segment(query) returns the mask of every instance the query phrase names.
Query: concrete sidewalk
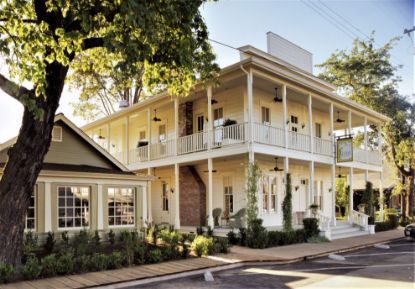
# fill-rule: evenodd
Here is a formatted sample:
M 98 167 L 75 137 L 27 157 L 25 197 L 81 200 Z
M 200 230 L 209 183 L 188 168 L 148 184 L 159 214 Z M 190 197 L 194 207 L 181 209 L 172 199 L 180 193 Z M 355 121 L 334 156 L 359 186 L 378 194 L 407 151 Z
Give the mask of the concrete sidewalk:
M 83 288 L 96 287 L 119 288 L 126 284 L 120 285 L 126 282 L 131 285 L 135 285 L 199 274 L 208 268 L 212 271 L 223 270 L 227 269 L 255 263 L 278 264 L 297 262 L 306 259 L 315 258 L 333 253 L 340 253 L 374 245 L 374 244 L 386 242 L 403 237 L 403 228 L 391 231 L 381 232 L 374 235 L 362 236 L 336 240 L 328 243 L 321 243 L 315 244 L 305 243 L 265 249 L 250 249 L 245 247 L 233 246 L 229 254 L 222 254 L 201 258 L 193 258 L 182 260 L 165 262 L 158 264 L 145 265 L 113 270 L 49 278 L 32 281 L 26 281 L 13 283 L 0 286 L 0 288 L 26 288 L 30 289 L 37 288 L 41 289 L 54 288 Z

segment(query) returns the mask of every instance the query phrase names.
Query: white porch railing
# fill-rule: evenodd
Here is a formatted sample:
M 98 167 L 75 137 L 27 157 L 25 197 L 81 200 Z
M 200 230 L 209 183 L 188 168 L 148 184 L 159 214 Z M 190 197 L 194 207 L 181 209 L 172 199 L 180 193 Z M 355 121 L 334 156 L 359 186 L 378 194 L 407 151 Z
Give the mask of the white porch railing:
M 177 142 L 173 139 L 170 140 L 167 140 L 159 143 L 151 144 L 150 147 L 150 157 L 152 160 L 155 159 L 164 158 L 172 156 L 176 154 L 175 146 Z
M 369 216 L 363 213 L 353 210 L 351 212 L 351 218 L 352 224 L 355 224 L 366 230 L 368 229 L 368 220 Z
M 358 148 L 354 148 L 353 151 L 353 157 L 354 161 L 365 163 L 367 162 L 370 164 L 377 165 L 381 165 L 382 163 L 382 158 L 381 154 L 377 151 L 373 151 L 369 150 L 365 151 L 364 149 Z
M 181 137 L 178 140 L 178 154 L 185 154 L 199 151 L 206 150 L 208 147 L 208 132 L 200 132 L 198 133 Z
M 213 130 L 212 135 L 212 147 L 215 148 L 223 146 L 235 144 L 242 143 L 246 141 L 246 134 L 247 136 L 246 129 L 247 125 L 244 123 L 240 124 L 236 124 L 227 126 L 218 127 Z
M 329 216 L 325 215 L 320 209 L 317 213 L 317 217 L 319 221 L 319 229 L 322 231 L 326 232 L 330 231 L 330 224 L 331 220 Z
M 124 151 L 120 152 L 112 153 L 112 154 L 118 161 L 122 163 L 126 163 L 127 159 L 127 153 Z
M 291 149 L 303 151 L 310 151 L 310 136 L 296 132 L 292 131 L 288 131 L 288 147 Z
M 382 155 L 377 151 L 367 151 L 368 157 L 368 163 L 370 164 L 377 165 L 381 165 L 382 163 Z
M 314 151 L 317 155 L 318 154 L 329 156 L 333 156 L 333 144 L 332 140 L 322 139 L 323 138 L 314 137 Z
M 283 147 L 284 145 L 284 130 L 280 128 L 266 125 L 258 123 L 254 123 L 253 126 L 253 141 L 256 142 L 264 144 L 273 145 Z
M 134 163 L 139 162 L 148 161 L 148 145 L 144 145 L 146 146 L 142 146 L 135 149 L 130 150 L 129 159 L 129 163 Z

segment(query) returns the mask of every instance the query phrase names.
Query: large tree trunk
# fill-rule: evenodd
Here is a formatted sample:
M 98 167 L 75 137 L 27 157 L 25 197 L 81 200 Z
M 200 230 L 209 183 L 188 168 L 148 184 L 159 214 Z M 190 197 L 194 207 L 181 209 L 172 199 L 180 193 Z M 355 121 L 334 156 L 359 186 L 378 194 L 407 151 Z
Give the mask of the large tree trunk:
M 25 218 L 31 195 L 39 173 L 41 169 L 44 157 L 49 149 L 55 114 L 57 109 L 63 88 L 68 68 L 56 63 L 53 63 L 47 66 L 46 73 L 47 83 L 45 99 L 38 99 L 38 105 L 43 112 L 43 116 L 39 119 L 34 116 L 26 107 L 25 109 L 21 127 L 17 141 L 14 146 L 10 148 L 8 153 L 9 157 L 0 184 L 0 261 L 17 266 L 21 263 L 21 250 L 25 225 Z

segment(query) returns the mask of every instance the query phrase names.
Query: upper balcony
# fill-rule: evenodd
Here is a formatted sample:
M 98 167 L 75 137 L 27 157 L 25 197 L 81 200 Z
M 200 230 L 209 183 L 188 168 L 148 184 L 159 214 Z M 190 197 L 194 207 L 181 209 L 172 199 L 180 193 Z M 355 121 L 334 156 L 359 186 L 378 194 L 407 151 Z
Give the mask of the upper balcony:
M 108 118 L 89 125 L 85 128 L 86 132 L 102 146 L 132 170 L 138 170 L 147 168 L 238 154 L 251 152 L 320 162 L 328 164 L 335 164 L 335 136 L 352 135 L 355 131 L 363 130 L 366 141 L 369 125 L 380 125 L 382 120 L 365 112 L 332 100 L 283 80 L 252 70 L 251 80 L 247 81 L 247 75 L 239 71 L 227 79 L 221 81 L 221 86 L 214 88 L 202 88 L 193 92 L 189 97 L 172 100 L 168 97 L 156 97 Z M 365 141 L 363 146 L 354 149 L 354 162 L 337 164 L 341 166 L 353 166 L 364 169 L 381 168 L 382 154 L 377 150 L 373 152 Z M 232 125 L 225 126 L 227 119 L 234 120 Z

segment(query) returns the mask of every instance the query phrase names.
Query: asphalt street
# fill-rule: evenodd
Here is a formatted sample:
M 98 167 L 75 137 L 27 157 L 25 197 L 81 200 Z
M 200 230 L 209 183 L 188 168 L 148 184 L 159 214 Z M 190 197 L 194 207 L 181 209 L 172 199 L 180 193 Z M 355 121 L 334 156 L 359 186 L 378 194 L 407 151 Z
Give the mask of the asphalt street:
M 331 259 L 327 257 L 292 264 L 267 266 L 249 266 L 241 268 L 213 273 L 214 281 L 206 282 L 203 276 L 190 277 L 138 286 L 133 288 L 152 288 L 165 289 L 178 288 L 182 289 L 193 288 L 236 288 L 240 289 L 247 288 L 302 288 L 306 289 L 317 288 L 333 288 L 337 289 L 348 288 L 358 289 L 363 288 L 386 288 L 390 289 L 403 288 L 414 289 L 415 261 L 415 242 L 400 240 L 389 244 L 390 249 L 383 249 L 371 247 L 343 254 L 346 260 L 340 261 Z

